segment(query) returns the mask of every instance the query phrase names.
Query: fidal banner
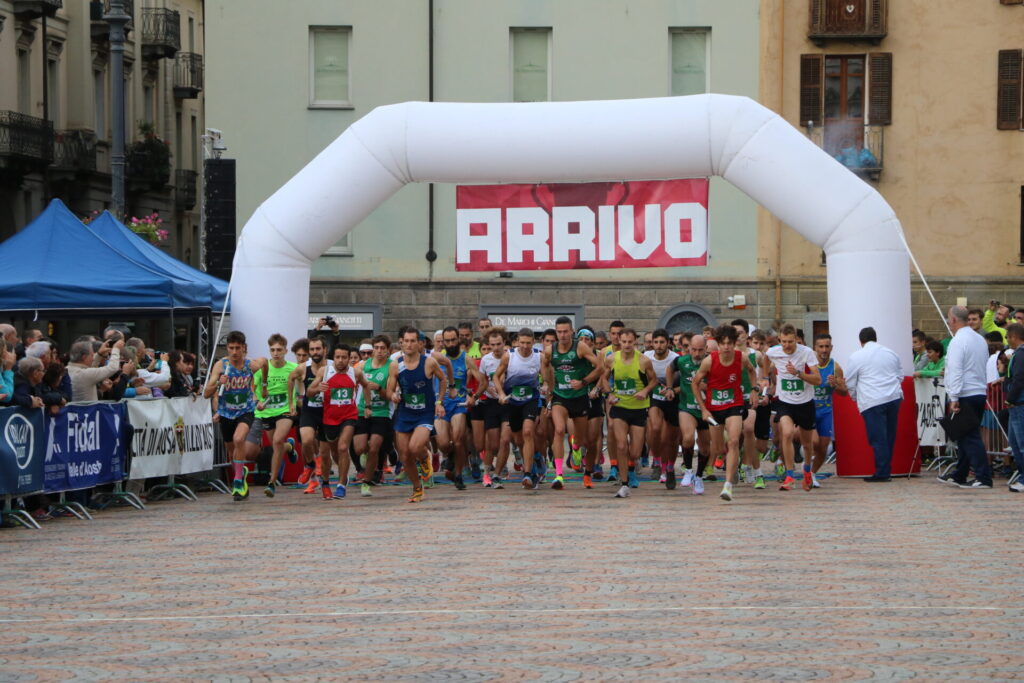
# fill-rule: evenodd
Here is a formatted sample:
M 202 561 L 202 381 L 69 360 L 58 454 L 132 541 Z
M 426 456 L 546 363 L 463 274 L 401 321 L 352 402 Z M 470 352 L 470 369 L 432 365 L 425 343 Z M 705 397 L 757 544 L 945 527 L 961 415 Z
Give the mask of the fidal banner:
M 456 271 L 555 270 L 698 266 L 708 265 L 708 179 L 687 179 L 679 180 L 563 184 L 458 186 L 456 198 L 457 207 Z

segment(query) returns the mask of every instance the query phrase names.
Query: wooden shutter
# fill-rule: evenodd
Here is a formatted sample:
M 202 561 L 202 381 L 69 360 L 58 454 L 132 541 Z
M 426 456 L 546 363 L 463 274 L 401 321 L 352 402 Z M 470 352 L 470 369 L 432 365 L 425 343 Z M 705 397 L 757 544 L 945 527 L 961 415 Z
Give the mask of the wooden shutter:
M 809 0 L 810 4 L 809 10 L 810 24 L 810 34 L 817 35 L 824 32 L 824 10 L 825 0 Z
M 805 54 L 801 56 L 800 79 L 800 126 L 805 126 L 810 122 L 820 127 L 823 122 L 823 103 L 822 94 L 824 59 L 823 54 Z
M 1017 130 L 1021 128 L 1022 105 L 1022 62 L 1024 62 L 1024 50 L 1000 50 L 998 54 L 997 116 L 997 128 L 1001 130 Z
M 1000 0 L 1001 5 L 1015 5 L 1024 4 L 1024 0 Z
M 870 4 L 868 9 L 866 33 L 870 35 L 881 35 L 887 32 L 886 22 L 887 8 L 887 0 L 870 0 Z
M 892 121 L 892 53 L 869 53 L 868 58 L 868 123 L 872 125 L 890 125 Z

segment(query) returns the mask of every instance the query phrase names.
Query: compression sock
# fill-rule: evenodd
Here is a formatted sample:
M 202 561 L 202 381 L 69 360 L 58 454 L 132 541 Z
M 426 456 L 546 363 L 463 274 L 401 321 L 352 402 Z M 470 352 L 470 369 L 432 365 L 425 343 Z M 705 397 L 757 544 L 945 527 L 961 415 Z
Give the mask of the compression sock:
M 232 462 L 233 468 L 233 479 L 241 481 L 243 477 L 243 468 L 246 461 L 238 461 L 236 460 Z
M 803 465 L 803 472 L 811 472 L 811 467 L 810 463 L 805 461 Z
M 693 461 L 694 455 L 694 450 L 691 446 L 691 448 L 684 448 L 683 450 L 682 457 L 685 470 L 686 469 L 691 469 L 692 471 L 694 465 Z
M 564 463 L 562 458 L 555 458 L 555 466 L 556 476 L 560 477 L 563 476 Z
M 793 474 L 794 474 L 792 470 L 787 469 L 786 471 L 785 469 L 785 476 L 788 477 L 793 478 Z

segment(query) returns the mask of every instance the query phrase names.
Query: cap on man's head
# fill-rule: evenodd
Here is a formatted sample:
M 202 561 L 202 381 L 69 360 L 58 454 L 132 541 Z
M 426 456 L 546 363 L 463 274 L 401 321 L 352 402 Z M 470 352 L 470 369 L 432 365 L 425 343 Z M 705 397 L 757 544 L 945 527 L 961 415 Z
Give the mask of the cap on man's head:
M 594 333 L 587 329 L 580 329 L 577 333 L 577 338 L 583 337 L 587 337 L 594 340 Z
M 367 343 L 364 343 L 359 346 L 359 351 L 362 352 L 372 352 L 373 348 L 371 344 Z

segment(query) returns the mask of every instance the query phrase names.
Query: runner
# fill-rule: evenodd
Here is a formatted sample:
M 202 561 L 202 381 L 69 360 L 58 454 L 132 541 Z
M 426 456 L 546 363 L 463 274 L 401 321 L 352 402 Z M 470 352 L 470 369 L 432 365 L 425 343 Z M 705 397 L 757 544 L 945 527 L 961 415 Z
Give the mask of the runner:
M 415 503 L 423 501 L 423 483 L 416 465 L 422 465 L 424 478 L 432 478 L 433 471 L 427 451 L 431 434 L 434 430 L 434 418 L 444 416 L 443 397 L 448 387 L 448 379 L 434 358 L 423 354 L 420 349 L 418 330 L 410 327 L 401 336 L 402 356 L 398 363 L 390 364 L 386 394 L 399 406 L 394 420 L 397 447 L 407 476 L 413 487 L 413 493 L 408 502 Z M 439 379 L 439 393 L 435 395 L 433 383 L 434 378 Z
M 245 458 L 246 440 L 254 418 L 255 403 L 253 381 L 254 372 L 262 368 L 263 364 L 260 360 L 251 360 L 246 357 L 247 346 L 245 335 L 239 331 L 230 331 L 226 339 L 227 356 L 214 365 L 207 385 L 204 389 L 204 397 L 211 398 L 217 394 L 217 416 L 225 445 L 228 460 L 232 462 L 233 474 L 232 496 L 236 502 L 248 498 L 247 476 L 249 472 Z
M 758 467 L 760 471 L 762 461 L 771 459 L 769 444 L 772 437 L 771 431 L 772 415 L 771 398 L 769 394 L 771 389 L 770 376 L 766 377 L 765 370 L 766 362 L 764 357 L 766 336 L 762 330 L 755 330 L 748 341 L 749 346 L 761 354 L 760 359 L 759 373 L 760 379 L 769 379 L 769 391 L 762 390 L 755 409 L 754 430 L 754 436 L 759 459 Z M 763 469 L 760 478 L 755 474 L 754 489 L 764 489 Z
M 757 407 L 762 401 L 762 392 L 757 392 L 756 400 L 750 392 L 760 378 L 763 367 L 763 357 L 761 352 L 748 346 L 748 337 L 749 325 L 745 319 L 736 319 L 731 322 L 738 335 L 736 348 L 738 353 L 748 357 L 757 374 L 751 383 L 746 375 L 743 376 L 742 391 L 747 400 L 747 411 L 744 419 L 742 439 L 742 466 L 745 483 L 754 485 L 757 490 L 765 488 L 760 456 L 757 449 L 756 436 Z
M 321 368 L 307 391 L 307 395 L 322 393 L 323 411 L 323 438 L 320 444 L 322 487 L 328 489 L 323 495 L 324 499 L 345 498 L 351 461 L 351 444 L 359 414 L 357 406 L 357 389 L 361 387 L 366 392 L 367 382 L 362 372 L 357 368 L 350 366 L 350 361 L 358 356 L 357 351 L 345 344 L 339 344 L 333 348 L 333 361 Z M 337 487 L 332 497 L 329 490 L 329 478 L 332 467 L 331 459 L 332 451 L 338 466 L 339 478 Z M 368 407 L 363 416 L 370 414 Z
M 551 462 L 551 448 L 553 429 L 550 406 L 551 397 L 550 388 L 544 381 L 543 371 L 538 378 L 541 393 L 540 408 L 535 430 L 536 448 L 544 457 L 544 469 L 546 470 Z M 553 328 L 548 328 L 542 333 L 540 343 L 534 346 L 535 353 L 542 357 L 545 350 L 557 344 L 557 336 Z M 578 451 L 574 452 L 570 448 L 570 467 L 582 472 L 582 454 Z
M 702 474 L 708 462 L 711 451 L 709 426 L 703 418 L 692 388 L 693 377 L 706 356 L 706 343 L 703 335 L 691 335 L 691 339 L 685 342 L 689 353 L 679 355 L 666 371 L 666 383 L 670 388 L 667 397 L 677 396 L 678 419 L 684 471 L 682 486 L 691 486 L 693 495 L 701 495 L 704 491 Z M 695 445 L 699 447 L 699 455 L 694 463 Z
M 702 361 L 691 382 L 691 387 L 704 420 L 711 425 L 712 447 L 717 452 L 723 450 L 723 437 L 727 437 L 726 480 L 719 496 L 724 500 L 731 501 L 733 497 L 732 489 L 736 479 L 739 455 L 739 443 L 746 411 L 742 389 L 742 373 L 755 378 L 756 372 L 748 357 L 736 352 L 737 332 L 732 325 L 722 325 L 715 331 L 715 338 L 718 348 Z M 707 381 L 705 392 L 701 392 L 701 383 L 706 377 Z
M 812 490 L 811 457 L 815 435 L 815 407 L 813 387 L 821 384 L 821 376 L 817 368 L 817 358 L 811 349 L 797 343 L 797 331 L 794 326 L 787 324 L 779 329 L 779 345 L 769 348 L 766 357 L 776 377 L 777 414 L 780 431 L 781 448 L 785 465 L 784 478 L 779 490 L 791 490 L 795 483 L 794 475 L 794 437 L 799 436 L 804 454 L 804 466 L 803 487 L 806 492 Z
M 614 484 L 619 480 L 619 472 L 614 463 L 615 454 L 619 452 L 616 442 L 616 435 L 609 422 L 606 429 L 604 398 L 599 392 L 599 387 L 596 383 L 591 392 L 591 408 L 589 425 L 591 442 L 594 446 L 598 460 L 597 465 L 603 460 L 603 453 L 607 451 L 610 463 L 608 481 Z M 626 325 L 620 320 L 614 320 L 609 326 L 608 335 L 609 344 L 602 348 L 600 358 L 602 371 L 606 373 L 604 361 L 620 349 L 619 335 Z M 580 329 L 587 329 L 586 325 Z
M 601 364 L 587 340 L 583 338 L 574 341 L 572 321 L 565 315 L 555 320 L 557 343 L 545 349 L 542 358 L 542 370 L 545 382 L 552 392 L 552 418 L 553 426 L 552 443 L 556 472 L 551 488 L 560 489 L 564 488 L 563 470 L 565 458 L 565 444 L 569 420 L 573 422 L 576 438 L 586 450 L 586 462 L 584 468 L 584 486 L 592 489 L 592 474 L 597 455 L 588 442 L 588 413 L 591 408 L 587 388 L 602 376 Z
M 289 376 L 289 398 L 293 397 L 297 391 L 301 391 L 302 403 L 299 415 L 299 435 L 305 465 L 297 483 L 308 485 L 303 493 L 308 494 L 315 493 L 320 486 L 320 482 L 313 478 L 314 473 L 321 477 L 317 456 L 320 447 L 319 442 L 324 440 L 322 428 L 323 414 L 323 402 L 321 393 L 311 394 L 307 391 L 324 365 L 324 359 L 326 348 L 326 339 L 322 336 L 317 336 L 308 341 L 309 358 L 304 363 L 297 366 Z M 331 493 L 328 486 L 325 493 Z
M 540 407 L 540 382 L 541 357 L 534 349 L 534 335 L 532 330 L 525 328 L 518 331 L 516 349 L 504 355 L 495 371 L 492 382 L 498 396 L 498 403 L 503 406 L 508 428 L 524 459 L 523 488 L 538 489 L 546 471 L 545 457 L 536 449 L 535 427 Z M 527 462 L 532 463 L 528 469 Z
M 263 433 L 268 431 L 272 446 L 272 453 L 268 483 L 264 490 L 265 496 L 274 497 L 276 492 L 277 478 L 282 462 L 288 436 L 294 423 L 297 413 L 289 386 L 289 377 L 298 364 L 284 360 L 288 348 L 286 338 L 279 334 L 272 334 L 268 340 L 270 360 L 265 362 L 264 368 L 256 371 L 254 375 L 256 405 L 255 420 L 247 436 L 250 459 L 254 459 L 261 448 Z
M 468 353 L 461 348 L 458 329 L 450 325 L 442 330 L 442 343 L 444 351 L 453 366 L 454 388 L 444 400 L 444 416 L 434 420 L 438 448 L 444 456 L 444 471 L 446 478 L 453 482 L 458 491 L 466 489 L 462 473 L 468 462 L 466 444 L 468 411 L 475 405 L 476 396 L 467 392 L 467 383 L 469 379 L 476 379 L 474 386 L 486 385 L 486 379 L 473 362 L 468 362 Z
M 362 497 L 372 495 L 371 486 L 378 484 L 382 464 L 381 455 L 390 451 L 393 440 L 392 405 L 385 395 L 390 366 L 393 362 L 390 358 L 391 339 L 385 335 L 378 335 L 370 341 L 372 355 L 358 366 L 367 382 L 365 391 L 359 393 L 357 408 L 359 417 L 355 429 L 353 441 L 357 457 L 367 454 L 362 476 L 357 480 Z M 366 416 L 367 402 L 370 415 Z
M 511 432 L 508 426 L 504 409 L 499 400 L 499 392 L 493 376 L 508 352 L 506 348 L 506 330 L 502 327 L 489 327 L 486 334 L 490 352 L 481 358 L 480 371 L 486 379 L 485 390 L 486 399 L 482 413 L 485 432 L 484 448 L 482 452 L 482 459 L 484 467 L 483 482 L 485 487 L 499 489 L 503 489 L 502 475 L 508 460 Z
M 678 354 L 669 349 L 669 337 L 666 329 L 656 329 L 651 334 L 652 350 L 646 351 L 644 355 L 650 359 L 659 383 L 651 394 L 651 408 L 648 412 L 647 438 L 651 453 L 658 469 L 659 482 L 665 484 L 670 491 L 676 487 L 676 477 L 674 469 L 679 440 L 679 414 L 675 403 L 670 399 L 673 394 L 667 380 L 668 368 L 674 364 Z
M 842 381 L 843 373 L 841 365 L 830 356 L 833 348 L 831 336 L 826 333 L 815 335 L 815 350 L 818 368 L 821 378 L 821 384 L 814 386 L 816 437 L 814 443 L 814 454 L 811 466 L 811 482 L 813 488 L 820 488 L 820 483 L 816 475 L 825 461 L 828 449 L 833 437 L 833 394 L 835 386 Z
M 613 455 L 617 464 L 621 485 L 614 497 L 621 498 L 630 497 L 629 489 L 640 485 L 635 471 L 644 445 L 650 394 L 658 384 L 658 379 L 650 359 L 643 355 L 635 348 L 637 335 L 632 328 L 623 327 L 616 335 L 620 348 L 605 359 L 605 372 L 602 381 L 604 389 L 608 392 L 609 415 L 616 451 Z

